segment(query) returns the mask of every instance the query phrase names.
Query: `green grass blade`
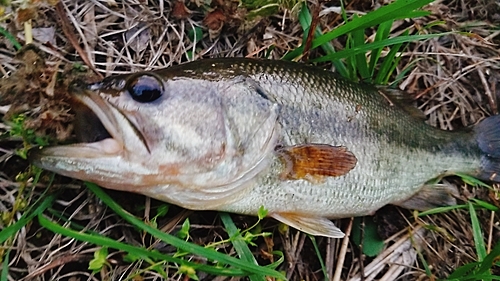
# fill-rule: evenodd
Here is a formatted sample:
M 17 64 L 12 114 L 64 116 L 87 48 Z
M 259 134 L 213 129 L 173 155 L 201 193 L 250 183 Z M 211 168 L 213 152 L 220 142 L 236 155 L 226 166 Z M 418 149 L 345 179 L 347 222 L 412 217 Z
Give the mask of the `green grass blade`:
M 394 80 L 393 80 L 389 86 L 389 88 L 391 88 L 395 87 L 399 84 L 401 80 L 403 80 L 406 76 L 414 67 L 418 61 L 422 60 L 421 57 L 420 59 L 416 59 L 410 62 L 403 70 L 398 73 L 397 74 Z
M 326 42 L 328 42 L 342 35 L 353 31 L 357 29 L 364 29 L 372 27 L 384 22 L 392 20 L 411 18 L 414 16 L 420 16 L 428 14 L 428 12 L 414 13 L 413 10 L 417 9 L 434 1 L 435 0 L 399 0 L 388 5 L 368 13 L 365 15 L 349 22 L 344 25 L 339 27 L 332 31 L 321 36 L 314 40 L 312 45 L 314 48 Z
M 477 216 L 476 211 L 472 203 L 468 201 L 470 215 L 471 219 L 473 234 L 474 241 L 476 250 L 478 257 L 478 261 L 483 261 L 484 259 L 487 255 L 483 237 L 480 224 Z
M 0 275 L 0 281 L 8 281 L 9 262 L 9 258 L 11 249 L 10 248 L 6 251 L 5 255 L 1 258 L 3 258 L 2 269 Z
M 304 3 L 301 10 L 299 14 L 299 23 L 300 23 L 303 30 L 304 31 L 302 37 L 302 46 L 306 47 L 304 46 L 305 42 L 306 42 L 309 31 L 312 21 L 312 16 L 306 4 Z M 315 36 L 317 30 L 318 32 L 318 28 L 315 32 Z
M 247 272 L 247 274 L 257 273 L 261 275 L 265 275 L 282 279 L 286 278 L 280 273 L 274 270 L 264 267 L 255 265 L 215 251 L 211 249 L 208 249 L 192 243 L 190 243 L 176 237 L 163 232 L 146 224 L 131 214 L 126 211 L 99 187 L 92 183 L 86 183 L 87 187 L 112 210 L 126 221 L 157 238 L 181 250 L 201 256 L 237 267 Z
M 391 49 L 387 55 L 384 59 L 384 60 L 375 79 L 375 84 L 382 85 L 386 85 L 388 82 L 390 78 L 392 73 L 396 68 L 401 58 L 401 56 L 396 57 L 403 44 L 395 44 L 395 45 L 391 47 Z M 408 36 L 408 31 L 404 32 L 404 36 Z
M 55 193 L 45 196 L 41 199 L 41 203 L 38 204 L 36 208 L 32 211 L 29 210 L 25 212 L 17 222 L 3 229 L 0 233 L 0 243 L 5 242 L 8 238 L 12 236 L 23 227 L 30 222 L 38 215 L 45 211 L 49 207 L 51 206 L 56 197 Z
M 423 10 L 414 10 L 402 16 L 404 17 L 395 18 L 395 20 L 401 20 L 411 18 L 416 18 L 423 17 L 427 16 L 431 14 L 431 12 Z M 427 26 L 423 27 L 426 28 L 427 28 Z M 432 2 L 434 2 L 433 0 Z
M 0 34 L 4 36 L 12 43 L 16 50 L 20 50 L 22 47 L 22 45 L 16 40 L 15 36 L 2 27 L 0 27 Z
M 346 65 L 348 72 L 348 76 L 346 76 L 349 80 L 354 81 L 358 81 L 357 71 L 356 56 L 354 55 L 352 56 L 345 57 Z M 352 49 L 356 48 L 354 46 L 354 40 L 352 34 L 349 34 L 346 46 L 346 50 Z
M 432 272 L 427 261 L 425 259 L 423 255 L 420 250 L 417 250 L 417 254 L 419 259 L 423 266 L 424 267 L 426 276 L 430 278 L 432 276 Z
M 472 186 L 479 186 L 489 188 L 491 188 L 491 186 L 472 176 L 466 174 L 458 173 L 453 173 L 458 176 L 466 183 Z
M 426 12 L 414 12 L 414 10 L 419 8 L 434 1 L 435 0 L 399 0 L 386 6 L 384 6 L 363 16 L 349 22 L 313 40 L 311 48 L 312 49 L 316 48 L 338 37 L 346 34 L 358 29 L 364 29 L 372 27 L 384 22 L 398 19 L 402 19 L 429 14 Z M 287 60 L 291 60 L 299 56 L 303 51 L 304 45 L 287 54 L 283 59 Z
M 387 84 L 392 72 L 397 66 L 397 61 L 398 61 L 396 57 L 397 53 L 401 47 L 403 45 L 401 44 L 397 44 L 393 46 L 392 45 L 391 49 L 387 55 L 384 59 L 382 64 L 374 80 L 374 84 L 379 85 L 385 85 Z
M 234 247 L 240 258 L 243 260 L 253 264 L 258 265 L 253 254 L 248 247 L 245 241 L 240 232 L 235 225 L 233 221 L 228 213 L 221 212 L 219 215 Z M 263 276 L 255 275 L 250 275 L 249 277 L 251 281 L 262 280 L 267 280 Z
M 417 215 L 420 217 L 429 215 L 434 214 L 444 213 L 457 209 L 463 209 L 470 208 L 466 205 L 462 204 L 463 205 L 457 205 L 441 207 L 434 208 L 426 211 L 421 212 Z M 469 201 L 473 203 L 474 208 L 478 207 L 491 211 L 500 211 L 500 208 L 486 202 L 473 198 L 472 197 Z
M 382 41 L 383 40 L 387 38 L 388 38 L 392 26 L 394 21 L 390 20 L 382 23 L 378 26 L 377 31 L 375 35 L 374 42 Z M 369 64 L 369 68 L 371 73 L 370 77 L 374 77 L 375 69 L 375 67 L 381 55 L 383 48 L 376 48 L 371 51 Z
M 486 281 L 498 281 L 500 277 L 498 276 L 493 275 L 489 274 L 475 274 L 465 273 L 464 276 L 451 278 L 452 277 L 449 277 L 445 280 L 450 281 L 479 281 L 477 280 Z
M 73 222 L 67 217 L 63 215 L 58 211 L 55 210 L 51 208 L 47 209 L 47 213 L 48 213 L 58 220 L 63 221 L 66 223 L 68 223 L 71 228 L 78 231 L 82 231 L 86 229 L 86 227 L 77 223 Z M 91 230 L 87 230 L 87 233 L 97 233 L 99 232 L 94 232 Z
M 497 243 L 495 247 L 492 250 L 484 259 L 481 264 L 480 268 L 478 269 L 478 273 L 484 273 L 490 270 L 493 265 L 494 265 L 496 259 L 497 261 L 500 256 L 500 242 L 497 241 Z
M 327 61 L 334 60 L 346 57 L 354 56 L 360 53 L 364 53 L 370 50 L 372 50 L 387 46 L 398 44 L 423 40 L 439 37 L 453 33 L 451 32 L 446 32 L 444 33 L 434 34 L 416 35 L 400 36 L 383 40 L 382 41 L 374 42 L 360 46 L 350 49 L 343 50 L 336 53 L 327 55 L 312 60 L 310 61 L 317 62 L 323 62 Z
M 279 259 L 274 262 L 270 264 L 265 266 L 265 267 L 274 269 L 276 268 L 285 261 L 285 258 L 283 252 L 281 251 L 275 250 L 277 251 L 273 251 L 272 254 L 279 257 Z M 283 280 L 285 279 L 281 279 L 279 280 Z
M 355 65 L 357 69 L 357 73 L 360 75 L 362 80 L 364 81 L 370 78 L 371 77 L 367 62 L 367 60 L 365 54 L 367 53 L 360 53 L 362 52 L 355 54 Z M 365 45 L 365 30 L 363 29 L 357 29 L 352 32 L 352 42 L 354 47 L 357 48 L 357 47 Z M 355 14 L 354 19 L 358 18 Z
M 472 262 L 470 263 L 469 263 L 459 267 L 452 273 L 448 276 L 448 280 L 468 280 L 462 278 L 469 273 L 476 267 L 478 263 L 476 262 Z
M 500 210 L 500 208 L 499 208 L 494 205 L 483 201 L 475 198 L 471 198 L 470 201 L 472 201 L 474 204 L 474 206 L 480 207 L 487 210 L 495 212 L 499 212 Z
M 40 213 L 38 219 L 41 226 L 53 232 L 67 237 L 71 237 L 81 241 L 92 243 L 96 245 L 112 248 L 130 253 L 143 258 L 147 257 L 158 260 L 170 262 L 191 267 L 196 270 L 200 270 L 210 274 L 230 276 L 240 276 L 245 275 L 245 272 L 237 269 L 229 269 L 205 265 L 187 261 L 154 251 L 149 250 L 145 248 L 133 246 L 125 243 L 120 242 L 110 238 L 94 234 L 89 234 L 75 231 L 64 227 L 48 219 Z
M 324 280 L 330 280 L 331 276 L 328 276 L 327 270 L 320 252 L 314 236 L 310 235 L 308 235 L 312 243 L 315 250 L 316 255 L 319 261 L 322 271 L 324 275 Z
M 467 205 L 455 205 L 451 206 L 439 207 L 428 210 L 427 211 L 419 212 L 418 217 L 427 216 L 427 215 L 443 213 L 449 212 L 449 211 L 457 209 L 463 209 L 467 208 Z

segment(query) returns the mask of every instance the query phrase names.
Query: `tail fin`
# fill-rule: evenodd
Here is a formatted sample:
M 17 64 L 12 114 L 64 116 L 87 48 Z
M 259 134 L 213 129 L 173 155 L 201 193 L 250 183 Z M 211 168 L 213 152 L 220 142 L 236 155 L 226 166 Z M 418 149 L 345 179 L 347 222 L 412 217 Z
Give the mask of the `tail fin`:
M 500 182 L 500 115 L 495 115 L 484 120 L 475 127 L 476 137 L 479 147 L 483 154 L 481 158 L 481 170 L 478 177 L 485 180 Z

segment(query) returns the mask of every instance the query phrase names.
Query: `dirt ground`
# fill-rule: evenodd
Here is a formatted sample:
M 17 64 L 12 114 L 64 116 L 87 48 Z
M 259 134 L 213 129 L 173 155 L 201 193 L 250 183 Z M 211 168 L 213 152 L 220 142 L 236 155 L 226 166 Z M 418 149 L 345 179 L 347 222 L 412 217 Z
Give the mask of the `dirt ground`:
M 27 185 L 24 175 L 30 175 L 29 163 L 17 155 L 30 144 L 9 133 L 17 128 L 14 124 L 23 124 L 26 131 L 25 140 L 40 144 L 71 141 L 74 137 L 68 87 L 74 81 L 94 82 L 110 75 L 163 68 L 191 60 L 213 57 L 266 57 L 276 60 L 302 43 L 303 33 L 297 17 L 302 1 L 262 1 L 268 3 L 278 3 L 266 11 L 234 1 L 207 1 L 195 0 L 175 1 L 54 0 L 50 1 L 26 1 L 27 7 L 0 10 L 0 26 L 14 36 L 23 45 L 26 41 L 24 20 L 31 18 L 34 48 L 25 48 L 20 52 L 7 36 L 0 36 L 0 70 L 4 78 L 0 83 L 0 113 L 4 120 L 0 125 L 0 211 L 2 215 L 2 229 L 19 219 L 24 209 L 44 192 L 50 180 L 50 173 L 43 173 L 37 186 Z M 428 32 L 454 32 L 441 37 L 411 44 L 402 56 L 398 72 L 413 64 L 413 68 L 399 84 L 424 113 L 429 124 L 445 130 L 457 130 L 475 124 L 488 116 L 498 114 L 498 98 L 500 94 L 500 4 L 495 0 L 443 0 L 434 2 L 426 8 L 432 12 L 428 17 L 395 23 L 394 34 L 407 27 Z M 468 209 L 458 209 L 441 214 L 415 218 L 410 211 L 389 206 L 378 211 L 374 218 L 379 234 L 385 241 L 385 248 L 377 258 L 363 255 L 354 240 L 315 238 L 328 275 L 338 280 L 432 280 L 445 278 L 458 267 L 478 260 Z M 123 253 L 110 250 L 107 266 L 95 274 L 87 267 L 99 247 L 49 232 L 34 220 L 3 244 L 2 254 L 11 247 L 8 280 L 163 280 L 159 274 L 139 261 L 130 263 L 124 260 Z M 60 212 L 84 228 L 127 243 L 149 247 L 155 243 L 152 237 L 141 234 L 98 201 L 79 181 L 56 176 L 50 190 L 58 193 L 53 212 Z M 279 268 L 290 280 L 324 280 L 325 276 L 310 238 L 302 233 L 291 229 L 282 230 L 276 221 L 266 218 L 262 223 L 263 231 L 274 233 L 271 237 L 256 240 L 257 246 L 251 248 L 260 264 L 265 265 L 273 261 L 271 251 L 282 250 L 286 260 Z M 191 212 L 171 205 L 167 215 L 158 219 L 158 228 L 174 233 L 180 229 L 185 218 L 189 217 L 191 224 L 191 241 L 202 246 L 228 237 L 216 212 Z M 148 221 L 163 203 L 138 195 L 109 190 L 110 195 L 128 211 Z M 319 25 L 326 33 L 342 23 L 342 17 L 333 9 L 341 4 L 337 1 L 307 1 L 310 11 L 319 10 Z M 499 213 L 482 209 L 477 211 L 487 249 L 491 249 L 500 239 Z M 448 178 L 449 183 L 458 186 L 461 193 L 459 203 L 475 197 L 500 208 L 499 194 L 484 188 L 470 186 L 455 178 Z M 352 0 L 346 3 L 347 15 L 363 14 L 384 5 L 385 1 Z M 233 220 L 243 230 L 258 220 L 253 217 L 233 215 Z M 209 276 L 199 272 L 198 277 L 203 280 L 232 280 L 243 279 Z M 335 223 L 343 230 L 351 229 L 352 220 L 344 219 Z M 333 42 L 334 47 L 341 49 L 346 39 L 339 38 Z M 188 280 L 171 269 L 171 279 Z M 310 52 L 309 59 L 323 54 L 319 48 Z M 167 253 L 173 252 L 167 245 L 162 245 L 158 250 Z M 18 113 L 25 113 L 27 120 L 13 119 Z M 221 249 L 234 255 L 231 244 Z M 500 276 L 500 270 L 497 266 L 493 271 Z M 364 224 L 369 224 L 372 218 L 366 218 Z M 332 68 L 327 63 L 319 67 Z

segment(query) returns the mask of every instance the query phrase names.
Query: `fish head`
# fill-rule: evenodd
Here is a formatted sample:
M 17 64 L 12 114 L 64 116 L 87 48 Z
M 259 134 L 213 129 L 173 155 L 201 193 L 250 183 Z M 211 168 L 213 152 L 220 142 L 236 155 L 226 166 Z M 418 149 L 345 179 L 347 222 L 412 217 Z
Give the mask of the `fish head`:
M 253 180 L 270 165 L 270 159 L 276 145 L 278 130 L 277 119 L 279 106 L 266 98 L 257 84 L 249 78 L 237 77 L 209 80 L 195 77 L 177 76 L 166 77 L 153 72 L 111 77 L 99 83 L 76 89 L 74 95 L 80 106 L 75 106 L 76 118 L 79 124 L 76 128 L 82 142 L 39 149 L 32 152 L 30 157 L 34 164 L 48 170 L 67 176 L 96 183 L 108 188 L 136 192 L 192 209 L 214 209 L 219 206 L 238 199 Z

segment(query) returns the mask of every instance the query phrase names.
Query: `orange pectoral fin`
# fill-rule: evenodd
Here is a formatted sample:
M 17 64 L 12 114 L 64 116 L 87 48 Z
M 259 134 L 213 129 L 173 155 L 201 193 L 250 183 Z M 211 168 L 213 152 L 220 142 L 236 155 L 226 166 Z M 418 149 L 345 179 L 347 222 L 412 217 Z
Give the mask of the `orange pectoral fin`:
M 355 167 L 357 160 L 353 153 L 349 151 L 346 147 L 340 146 L 334 146 L 323 144 L 307 144 L 288 147 L 277 148 L 277 152 L 283 161 L 285 167 L 282 176 L 283 179 L 306 179 L 314 182 L 321 181 L 324 177 L 333 176 L 331 177 L 341 176 L 346 174 Z

